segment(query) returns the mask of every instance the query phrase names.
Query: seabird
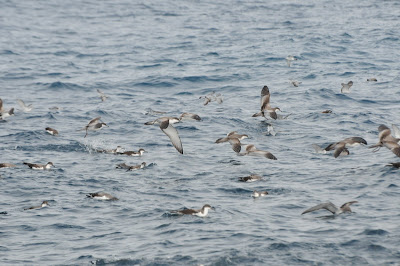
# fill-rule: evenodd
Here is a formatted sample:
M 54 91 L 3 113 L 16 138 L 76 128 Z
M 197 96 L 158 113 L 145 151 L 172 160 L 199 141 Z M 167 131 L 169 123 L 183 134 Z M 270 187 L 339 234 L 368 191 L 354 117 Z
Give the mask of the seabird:
M 192 113 L 185 113 L 187 112 L 180 114 L 179 120 L 194 120 L 201 121 L 201 119 L 199 115 Z
M 37 206 L 33 206 L 28 208 L 23 209 L 26 210 L 37 209 L 42 208 L 48 206 L 49 206 L 51 205 L 47 202 L 49 201 L 43 201 L 41 205 Z
M 142 163 L 138 165 L 130 166 L 129 167 L 127 170 L 128 171 L 132 171 L 140 169 L 142 169 L 146 166 L 146 162 L 142 162 Z
M 54 167 L 53 163 L 51 162 L 49 162 L 45 165 L 40 164 L 36 164 L 24 162 L 22 163 L 29 166 L 28 167 L 32 168 L 30 169 L 39 170 L 44 170 L 49 169 L 53 166 Z
M 330 151 L 334 149 L 335 149 L 334 156 L 336 158 L 342 155 L 349 155 L 349 151 L 348 151 L 347 147 L 352 147 L 357 146 L 362 144 L 367 145 L 367 144 L 366 140 L 360 137 L 352 137 L 342 140 L 342 141 L 330 144 L 323 150 L 328 151 Z
M 341 89 L 341 93 L 350 93 L 350 88 L 353 84 L 352 80 L 351 82 L 350 80 L 347 84 L 343 83 L 341 83 L 342 88 Z
M 302 82 L 301 82 L 294 80 L 295 81 L 291 81 L 291 83 L 294 87 L 298 87 Z
M 119 199 L 115 197 L 108 193 L 102 192 L 99 192 L 95 193 L 90 193 L 86 195 L 87 197 L 100 200 L 117 200 Z
M 147 108 L 146 111 L 145 115 L 156 115 L 165 114 L 166 112 L 161 111 L 157 111 L 150 109 L 152 108 Z
M 390 163 L 385 166 L 391 166 L 395 168 L 400 168 L 400 162 L 396 162 L 394 163 Z
M 277 110 L 281 111 L 279 107 L 274 107 L 274 108 L 270 106 L 270 95 L 269 88 L 266 86 L 264 86 L 261 91 L 261 110 L 260 112 L 253 115 L 252 117 L 256 117 L 261 116 L 265 117 L 265 112 L 267 112 L 269 116 L 275 120 L 278 118 L 276 111 Z
M 304 214 L 318 210 L 323 209 L 325 209 L 331 212 L 332 214 L 337 215 L 338 215 L 345 212 L 352 212 L 349 206 L 355 203 L 358 203 L 358 201 L 352 201 L 344 204 L 339 208 L 334 205 L 334 204 L 330 202 L 322 203 L 306 210 L 301 214 Z
M 244 182 L 253 182 L 257 181 L 262 180 L 262 177 L 258 175 L 252 175 L 244 177 L 239 177 L 239 181 Z
M 125 163 L 120 163 L 122 164 L 119 164 L 115 167 L 118 169 L 128 169 L 131 167 Z
M 268 123 L 267 124 L 267 133 L 266 131 L 267 135 L 277 136 L 276 135 L 276 133 L 272 124 Z
M 271 153 L 267 151 L 258 150 L 255 146 L 251 144 L 252 145 L 247 145 L 246 150 L 244 153 L 240 153 L 239 155 L 246 155 L 255 156 L 259 156 L 274 160 L 277 160 L 277 158 Z
M 265 196 L 269 194 L 267 191 L 258 191 L 254 190 L 252 194 L 252 197 L 256 198 Z
M 136 152 L 134 151 L 130 151 L 120 152 L 117 154 L 120 154 L 130 156 L 142 156 L 144 152 L 146 152 L 145 150 L 141 148 L 142 149 L 140 149 Z
M 325 114 L 329 113 L 333 113 L 331 112 L 333 111 L 328 109 L 323 111 L 320 113 L 325 113 Z
M 0 215 L 5 215 L 9 214 L 5 211 L 1 212 L 0 211 Z
M 88 131 L 91 130 L 93 131 L 98 130 L 105 126 L 107 126 L 107 124 L 103 122 L 98 122 L 101 121 L 101 117 L 98 117 L 93 119 L 81 130 L 86 130 L 85 139 L 88 134 Z
M 110 150 L 101 149 L 97 149 L 96 152 L 103 153 L 118 154 L 122 154 L 124 149 L 120 146 L 118 146 L 114 149 L 108 149 Z
M 233 150 L 237 153 L 239 153 L 241 150 L 241 145 L 240 140 L 242 140 L 248 138 L 248 135 L 244 134 L 239 134 L 235 131 L 233 131 L 229 133 L 228 132 L 227 137 L 217 139 L 215 143 L 219 143 L 228 142 L 231 144 Z
M 208 211 L 211 209 L 215 210 L 213 209 L 216 209 L 212 207 L 208 204 L 205 204 L 202 208 L 198 210 L 190 209 L 185 209 L 181 210 L 171 211 L 171 213 L 176 213 L 182 215 L 194 215 L 200 217 L 205 217 L 208 215 Z
M 203 99 L 204 97 L 204 101 L 203 105 L 207 105 L 210 102 L 215 101 L 220 104 L 223 102 L 223 99 L 221 94 L 219 93 L 215 94 L 215 92 L 211 92 L 213 93 L 209 93 L 208 95 L 199 97 L 199 99 Z
M 97 89 L 98 94 L 99 92 L 99 97 L 100 97 L 102 101 L 104 101 L 109 97 L 103 93 L 100 89 Z
M 285 58 L 287 63 L 287 64 L 290 68 L 291 64 L 291 62 L 297 60 L 297 58 L 293 57 L 295 56 L 289 55 Z
M 30 112 L 33 108 L 32 104 L 26 105 L 23 100 L 19 99 L 17 99 L 17 101 L 20 106 L 24 112 Z
M 1 98 L 0 99 L 0 120 L 2 120 L 12 115 L 14 115 L 14 108 L 9 109 L 8 111 L 3 108 L 3 102 Z
M 388 127 L 384 125 L 380 125 L 378 128 L 379 134 L 379 142 L 376 144 L 369 147 L 371 148 L 375 148 L 373 152 L 379 151 L 380 147 L 384 146 L 393 152 L 396 156 L 400 157 L 400 146 L 398 143 L 400 140 L 400 138 L 396 138 L 391 135 L 391 131 Z
M 172 125 L 172 124 L 180 122 L 180 119 L 175 117 L 163 117 L 156 119 L 156 120 L 145 123 L 145 125 L 149 125 L 158 124 L 160 125 L 160 129 L 169 137 L 174 147 L 176 148 L 179 153 L 183 154 L 183 149 L 181 141 L 177 131 Z
M 326 154 L 327 152 L 327 151 L 318 145 L 316 144 L 312 144 L 312 146 L 314 149 L 316 153 L 322 154 Z
M 52 135 L 55 136 L 57 136 L 59 134 L 57 130 L 49 127 L 47 127 L 45 128 L 46 132 L 47 132 Z
M 367 81 L 372 81 L 376 82 L 378 80 L 375 78 L 368 78 Z
M 9 163 L 0 163 L 0 168 L 7 168 L 16 167 L 16 165 Z

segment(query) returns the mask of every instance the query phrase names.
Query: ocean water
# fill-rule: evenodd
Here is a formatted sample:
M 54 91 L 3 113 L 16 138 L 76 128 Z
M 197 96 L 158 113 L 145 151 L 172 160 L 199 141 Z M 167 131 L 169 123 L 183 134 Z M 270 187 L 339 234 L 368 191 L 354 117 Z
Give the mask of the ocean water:
M 384 165 L 400 160 L 385 147 L 375 153 L 365 146 L 350 148 L 350 155 L 336 159 L 330 154 L 316 154 L 311 146 L 315 143 L 322 146 L 353 136 L 363 137 L 371 145 L 378 141 L 378 125 L 400 125 L 400 60 L 399 47 L 400 25 L 400 2 L 375 0 L 355 1 L 159 1 L 93 1 L 26 1 L 0 0 L 0 96 L 6 108 L 15 107 L 15 115 L 0 123 L 0 163 L 14 163 L 18 168 L 0 169 L 0 212 L 6 211 L 8 215 L 0 215 L 0 265 L 248 265 L 398 265 L 400 261 L 399 171 Z M 179 154 L 158 126 L 144 126 L 145 122 L 158 118 L 145 113 L 148 108 L 175 116 L 187 111 L 198 114 L 203 121 L 186 121 L 175 125 L 182 140 L 184 155 Z M 232 130 L 251 137 L 241 142 L 272 152 L 279 160 L 236 155 L 227 143 L 213 143 Z M 261 89 L 265 84 L 271 89 L 271 106 L 279 106 L 287 119 L 268 121 L 251 115 L 259 111 Z M 330 201 L 338 205 L 355 199 L 353 213 L 320 218 L 330 213 L 325 211 L 300 215 L 304 210 L 322 202 Z M 206 218 L 172 216 L 168 211 L 184 208 L 201 208 L 205 203 L 216 207 Z M 95 152 L 95 148 L 112 149 L 119 145 L 128 150 L 143 148 L 148 152 L 141 157 L 129 157 Z M 85 131 L 77 131 L 98 115 L 110 126 L 84 137 Z M 121 200 L 112 202 L 89 199 L 85 194 L 98 191 L 110 192 Z M 22 162 L 45 163 L 51 160 L 57 168 L 47 171 L 33 171 Z M 119 163 L 138 164 L 144 161 L 150 166 L 138 171 L 130 172 L 114 168 Z M 223 104 L 212 102 L 205 106 L 199 98 L 214 91 L 223 95 Z M 238 177 L 259 173 L 264 180 L 251 183 L 238 182 Z M 22 112 L 15 99 L 21 99 L 35 107 L 31 112 Z M 251 194 L 254 189 L 270 191 L 267 197 L 252 199 Z M 340 94 L 341 83 L 354 82 L 350 94 Z M 38 205 L 48 199 L 50 206 L 37 210 L 23 211 L 26 207 Z M 286 55 L 293 55 L 299 59 L 289 68 L 285 60 Z M 60 133 L 57 138 L 47 134 L 44 127 L 56 128 Z M 267 122 L 272 123 L 277 136 L 267 135 Z M 98 88 L 110 97 L 104 103 L 99 99 Z M 302 81 L 299 87 L 292 86 L 288 80 Z M 332 109 L 332 114 L 321 114 L 326 109 Z M 58 111 L 48 110 L 53 106 L 60 107 Z M 366 82 L 374 76 L 378 82 Z

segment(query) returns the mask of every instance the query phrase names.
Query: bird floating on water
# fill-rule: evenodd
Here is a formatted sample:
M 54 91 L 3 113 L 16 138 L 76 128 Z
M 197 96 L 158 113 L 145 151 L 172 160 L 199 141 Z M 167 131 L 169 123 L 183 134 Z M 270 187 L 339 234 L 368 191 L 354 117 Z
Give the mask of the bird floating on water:
M 94 193 L 90 193 L 86 195 L 87 197 L 100 200 L 117 200 L 119 199 L 115 197 L 108 193 L 102 192 L 98 192 Z
M 211 209 L 215 210 L 214 209 L 216 208 L 210 206 L 209 204 L 205 204 L 202 208 L 197 210 L 193 209 L 187 209 L 171 211 L 171 213 L 174 213 L 182 215 L 192 215 L 200 217 L 205 217 L 208 215 L 208 211 Z
M 285 58 L 287 63 L 287 64 L 290 68 L 292 61 L 298 60 L 297 59 L 297 58 L 291 55 L 289 55 Z
M 45 129 L 47 133 L 51 134 L 51 135 L 55 136 L 59 135 L 59 132 L 55 129 L 48 127 L 45 128 Z
M 48 206 L 49 206 L 51 205 L 47 202 L 49 201 L 43 201 L 41 205 L 37 206 L 33 206 L 28 208 L 23 209 L 25 210 L 38 209 Z
M 52 162 L 48 162 L 48 163 L 44 165 L 42 164 L 36 164 L 24 162 L 22 163 L 24 164 L 31 168 L 31 169 L 38 170 L 47 170 L 52 168 L 50 167 L 54 167 L 54 164 Z
M 252 197 L 256 198 L 261 197 L 263 197 L 269 194 L 267 191 L 258 191 L 254 190 L 252 194 Z
M 243 177 L 239 177 L 239 179 L 238 180 L 242 182 L 253 182 L 262 180 L 262 177 L 258 175 L 254 174 L 251 174 L 253 175 Z

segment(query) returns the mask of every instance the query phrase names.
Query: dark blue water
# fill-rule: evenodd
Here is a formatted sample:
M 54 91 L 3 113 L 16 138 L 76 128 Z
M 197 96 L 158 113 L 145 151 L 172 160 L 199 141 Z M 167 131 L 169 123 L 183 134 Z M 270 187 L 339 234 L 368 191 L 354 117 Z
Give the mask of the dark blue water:
M 0 216 L 0 264 L 52 265 L 59 264 L 86 265 L 93 263 L 100 265 L 260 265 L 343 264 L 366 265 L 398 264 L 400 260 L 399 172 L 385 165 L 399 160 L 386 147 L 375 153 L 366 147 L 350 148 L 350 156 L 339 158 L 315 153 L 310 144 L 326 145 L 351 136 L 360 136 L 372 144 L 377 142 L 379 124 L 399 124 L 400 88 L 399 40 L 400 32 L 400 3 L 396 1 L 210 1 L 0 1 L 0 95 L 6 108 L 16 107 L 15 115 L 0 123 L 0 162 L 15 163 L 18 168 L 1 170 L 0 210 L 9 214 Z M 145 114 L 148 107 L 175 117 L 184 112 L 198 113 L 204 120 L 200 122 L 186 121 L 176 125 L 186 154 L 180 155 L 157 126 L 144 126 L 145 122 L 157 118 Z M 279 160 L 235 155 L 229 144 L 214 144 L 215 140 L 234 130 L 251 136 L 244 142 L 272 152 Z M 265 119 L 250 117 L 259 110 L 260 92 L 264 84 L 270 87 L 272 106 L 278 106 L 289 119 L 273 121 L 277 136 L 267 136 Z M 300 215 L 305 209 L 321 202 L 330 201 L 338 205 L 351 200 L 360 202 L 352 206 L 354 213 L 330 218 L 317 218 L 327 212 Z M 206 203 L 216 207 L 206 218 L 169 216 L 167 211 L 182 208 L 199 208 Z M 111 149 L 119 145 L 133 151 L 142 148 L 148 151 L 143 157 L 133 158 L 93 152 L 94 148 Z M 110 126 L 84 138 L 84 132 L 77 131 L 98 115 Z M 104 190 L 121 199 L 113 202 L 90 200 L 84 194 Z M 223 94 L 224 103 L 204 106 L 198 98 L 213 91 Z M 34 171 L 23 165 L 23 161 L 39 163 L 53 162 L 57 168 L 50 171 Z M 137 164 L 144 161 L 151 166 L 133 173 L 115 169 L 118 163 Z M 264 180 L 252 183 L 237 182 L 238 176 L 261 174 Z M 31 112 L 24 113 L 15 101 L 19 98 L 35 107 Z M 250 197 L 253 189 L 270 191 L 268 196 L 255 200 Z M 340 94 L 340 83 L 355 82 L 349 95 Z M 39 204 L 48 199 L 51 206 L 37 210 L 22 211 L 27 207 Z M 58 129 L 60 137 L 49 136 L 43 129 L 48 126 Z M 287 55 L 294 55 L 299 59 L 289 68 L 284 60 Z M 96 89 L 101 90 L 110 97 L 101 102 Z M 292 86 L 288 80 L 302 81 L 299 87 Z M 332 114 L 321 114 L 324 109 L 334 110 Z M 57 112 L 48 109 L 54 106 L 63 108 Z M 366 82 L 374 76 L 379 82 Z

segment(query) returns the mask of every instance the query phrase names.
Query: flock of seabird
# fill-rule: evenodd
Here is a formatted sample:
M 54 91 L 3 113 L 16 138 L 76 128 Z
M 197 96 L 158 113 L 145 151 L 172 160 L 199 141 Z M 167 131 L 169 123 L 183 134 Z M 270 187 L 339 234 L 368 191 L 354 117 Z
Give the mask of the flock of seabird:
M 183 113 L 178 117 L 161 117 L 145 123 L 145 125 L 158 125 L 163 133 L 168 136 L 172 144 L 179 153 L 183 155 L 183 146 L 177 130 L 172 124 L 183 122 L 181 120 L 189 120 L 202 121 L 199 115 L 191 113 Z M 216 140 L 215 143 L 223 143 L 228 142 L 236 154 L 242 156 L 258 156 L 273 160 L 278 160 L 271 152 L 257 149 L 253 144 L 241 144 L 242 140 L 249 138 L 248 134 L 239 134 L 236 130 L 227 134 L 227 136 Z M 371 146 L 374 152 L 378 151 L 381 147 L 385 147 L 392 151 L 397 157 L 400 157 L 400 131 L 398 127 L 392 125 L 394 136 L 392 136 L 392 132 L 386 125 L 380 125 L 378 129 L 379 133 L 379 142 Z M 321 148 L 318 144 L 313 144 L 316 153 L 326 154 L 328 152 L 334 150 L 333 155 L 336 158 L 340 156 L 345 156 L 350 154 L 348 147 L 360 145 L 367 145 L 366 140 L 360 137 L 351 137 L 330 144 L 325 148 Z M 255 117 L 263 117 L 267 119 L 284 119 L 288 116 L 277 115 L 277 111 L 281 111 L 279 107 L 272 107 L 270 103 L 271 94 L 268 87 L 264 86 L 261 91 L 261 98 L 260 111 L 252 116 Z M 330 202 L 322 203 L 306 210 L 301 214 L 304 214 L 322 209 L 327 210 L 336 215 L 346 212 L 351 212 L 350 206 L 358 201 L 351 201 L 344 204 L 339 208 Z M 201 209 L 187 209 L 170 211 L 171 214 L 186 215 L 193 215 L 201 217 L 207 216 L 209 210 L 215 209 L 206 203 Z M 102 153 L 132 156 L 142 156 L 146 151 L 141 148 L 137 151 L 125 151 L 120 145 L 114 149 L 106 150 L 97 148 L 95 152 Z M 87 125 L 78 131 L 85 131 L 85 139 L 88 135 L 89 131 L 95 131 L 108 126 L 99 116 L 89 121 Z M 204 105 L 214 102 L 221 104 L 223 101 L 222 94 L 213 92 L 205 96 L 202 96 L 198 99 L 204 99 Z M 108 193 L 102 192 L 86 194 L 90 198 L 104 200 L 117 200 L 119 199 Z M 137 165 L 128 165 L 124 163 L 118 164 L 115 168 L 130 171 L 142 169 L 147 166 L 145 161 Z M 35 170 L 48 170 L 55 166 L 51 161 L 46 164 L 39 164 L 24 162 L 22 163 Z M 2 99 L 0 99 L 0 120 L 4 120 L 13 115 L 14 115 L 14 108 L 4 109 Z M 253 182 L 262 180 L 261 176 L 254 174 L 249 176 L 241 177 L 237 180 L 243 182 Z M 20 99 L 16 100 L 24 112 L 29 112 L 34 108 L 31 104 L 27 105 Z M 350 81 L 342 84 L 341 93 L 350 93 L 350 87 L 354 84 Z M 251 196 L 255 198 L 263 197 L 269 194 L 267 191 L 258 191 L 254 190 Z M 50 205 L 47 201 L 43 201 L 41 205 L 23 209 L 28 210 L 43 208 Z M 45 131 L 54 136 L 60 135 L 57 130 L 46 126 Z M 267 123 L 268 134 L 275 136 L 276 133 L 271 123 Z M 298 59 L 290 55 L 285 58 L 289 68 L 294 60 Z M 0 163 L 0 168 L 7 168 L 16 167 L 16 164 L 6 163 Z M 105 101 L 108 97 L 101 90 L 97 89 L 101 101 Z M 153 115 L 161 115 L 165 113 L 148 109 L 146 114 Z M 400 168 L 400 162 L 387 164 L 396 168 Z M 297 81 L 291 81 L 293 86 L 297 87 L 302 83 Z M 366 81 L 377 81 L 377 78 L 371 78 Z M 331 113 L 331 110 L 326 110 L 321 113 Z M 58 106 L 50 109 L 59 110 Z M 0 214 L 7 214 L 7 212 L 0 212 Z

